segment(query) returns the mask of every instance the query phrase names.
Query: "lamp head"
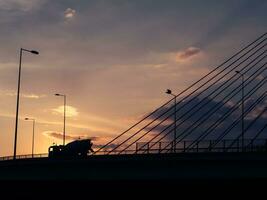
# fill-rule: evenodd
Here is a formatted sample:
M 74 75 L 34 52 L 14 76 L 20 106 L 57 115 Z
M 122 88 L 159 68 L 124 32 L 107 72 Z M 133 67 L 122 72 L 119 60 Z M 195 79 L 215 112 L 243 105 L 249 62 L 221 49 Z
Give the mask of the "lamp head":
M 33 54 L 39 55 L 38 54 L 40 53 L 37 51 L 33 50 L 29 51 Z
M 172 91 L 169 89 L 167 89 L 166 92 L 166 94 L 172 94 Z

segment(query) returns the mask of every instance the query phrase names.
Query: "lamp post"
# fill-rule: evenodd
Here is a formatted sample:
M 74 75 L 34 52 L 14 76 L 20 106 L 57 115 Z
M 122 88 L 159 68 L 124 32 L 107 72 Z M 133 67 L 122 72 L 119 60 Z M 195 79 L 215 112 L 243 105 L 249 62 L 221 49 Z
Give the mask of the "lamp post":
M 241 122 L 242 129 L 241 137 L 242 143 L 241 143 L 242 145 L 242 153 L 244 150 L 244 74 L 239 71 L 236 71 L 237 74 L 239 74 L 242 80 L 242 104 L 241 108 L 242 112 L 241 110 L 242 115 L 241 113 L 242 123 Z
M 177 102 L 176 104 L 177 99 L 176 101 L 177 95 L 173 94 L 171 90 L 169 89 L 167 89 L 166 92 L 166 94 L 172 95 L 174 98 L 174 141 L 173 139 L 174 144 L 175 148 L 174 146 L 174 150 L 176 153 L 176 126 L 177 128 L 176 121 L 176 106 Z
M 21 48 L 20 47 L 20 52 L 19 65 L 18 82 L 17 97 L 16 114 L 15 126 L 15 130 L 14 147 L 14 154 L 13 158 L 15 161 L 16 157 L 17 141 L 18 122 L 19 110 L 19 104 L 20 92 L 20 88 L 21 72 L 22 56 L 23 52 L 27 52 L 38 55 L 40 53 L 37 51 L 33 50 L 29 50 Z
M 57 94 L 54 95 L 56 96 L 60 96 L 64 98 L 64 118 L 63 133 L 63 145 L 65 145 L 65 129 L 66 115 L 66 95 L 57 93 Z
M 34 143 L 35 129 L 35 119 L 31 118 L 25 118 L 26 121 L 32 121 L 33 123 L 33 127 L 32 131 L 33 129 L 32 142 L 32 159 L 34 156 Z

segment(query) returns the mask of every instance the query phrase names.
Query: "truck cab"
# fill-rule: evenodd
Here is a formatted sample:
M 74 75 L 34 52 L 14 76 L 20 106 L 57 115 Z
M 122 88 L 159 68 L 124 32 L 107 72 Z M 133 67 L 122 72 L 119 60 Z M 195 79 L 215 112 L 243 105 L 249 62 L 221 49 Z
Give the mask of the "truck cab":
M 64 146 L 62 145 L 57 146 L 59 145 L 52 145 L 54 146 L 50 146 L 48 152 L 48 156 L 51 157 L 60 157 L 62 154 L 62 150 Z

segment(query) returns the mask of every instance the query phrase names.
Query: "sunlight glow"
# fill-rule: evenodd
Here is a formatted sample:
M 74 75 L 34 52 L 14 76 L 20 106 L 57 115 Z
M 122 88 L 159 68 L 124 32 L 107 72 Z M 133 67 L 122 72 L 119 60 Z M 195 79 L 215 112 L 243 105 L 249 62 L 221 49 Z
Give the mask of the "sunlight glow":
M 76 108 L 71 106 L 66 106 L 66 117 L 73 117 L 78 116 L 79 113 L 78 113 Z M 64 106 L 59 106 L 58 108 L 52 109 L 54 115 L 55 114 L 62 114 L 63 116 L 64 112 Z

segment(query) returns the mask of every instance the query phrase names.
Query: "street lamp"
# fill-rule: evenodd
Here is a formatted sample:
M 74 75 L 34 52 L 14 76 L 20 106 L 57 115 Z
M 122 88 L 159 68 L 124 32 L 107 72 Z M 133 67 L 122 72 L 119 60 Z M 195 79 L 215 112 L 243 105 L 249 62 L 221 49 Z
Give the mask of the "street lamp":
M 14 147 L 14 154 L 13 158 L 15 161 L 16 157 L 17 141 L 17 137 L 18 123 L 19 107 L 20 88 L 21 71 L 22 56 L 23 52 L 27 52 L 37 55 L 39 54 L 39 52 L 35 50 L 29 50 L 21 48 L 20 49 L 19 67 L 18 82 L 17 97 L 16 114 L 15 130 Z
M 174 98 L 174 127 L 175 125 L 174 132 L 174 140 L 173 141 L 175 146 L 174 149 L 175 153 L 176 151 L 176 147 L 175 149 L 176 145 L 176 126 L 177 128 L 176 121 L 176 103 L 177 105 L 176 101 L 177 95 L 173 94 L 171 90 L 169 89 L 167 89 L 166 92 L 166 94 L 172 95 Z
M 241 116 L 242 120 L 242 125 L 241 123 L 242 129 L 242 133 L 241 137 L 242 143 L 242 153 L 244 150 L 244 74 L 239 71 L 236 71 L 237 75 L 238 73 L 242 79 L 242 104 L 241 108 L 242 106 L 241 111 L 242 109 L 241 113 L 242 112 Z
M 32 159 L 34 156 L 34 140 L 35 126 L 35 119 L 31 118 L 25 118 L 26 121 L 32 121 L 33 123 L 33 130 L 32 143 Z
M 65 129 L 66 115 L 66 95 L 57 93 L 56 95 L 55 93 L 55 96 L 59 96 L 64 97 L 64 118 L 63 133 L 63 145 L 65 145 Z

